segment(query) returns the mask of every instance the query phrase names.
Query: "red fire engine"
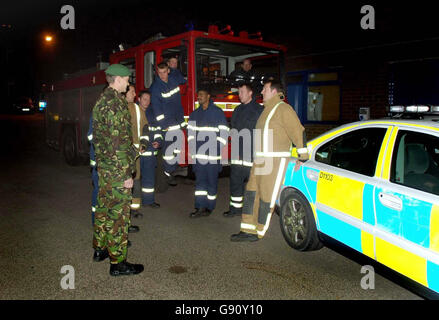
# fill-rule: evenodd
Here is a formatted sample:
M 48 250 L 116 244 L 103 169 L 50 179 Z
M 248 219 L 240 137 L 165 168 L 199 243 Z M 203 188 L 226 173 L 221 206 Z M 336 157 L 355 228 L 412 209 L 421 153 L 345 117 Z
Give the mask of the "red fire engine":
M 171 37 L 154 37 L 137 46 L 114 53 L 110 57 L 110 63 L 120 63 L 131 69 L 132 75 L 129 82 L 135 84 L 137 92 L 145 88 L 149 88 L 155 77 L 155 66 L 161 61 L 170 57 L 178 57 L 178 67 L 188 82 L 180 88 L 185 117 L 188 120 L 190 113 L 198 106 L 196 91 L 199 86 L 209 85 L 216 105 L 223 109 L 227 118 L 231 117 L 233 110 L 240 103 L 236 87 L 228 76 L 246 58 L 250 59 L 254 70 L 261 76 L 272 76 L 284 83 L 284 58 L 286 50 L 284 46 L 262 41 L 259 33 L 255 39 L 246 32 L 240 32 L 238 36 L 234 36 L 229 26 L 220 32 L 217 26 L 210 26 L 208 32 L 196 31 L 190 31 Z M 87 139 L 87 133 L 91 111 L 106 84 L 104 69 L 109 65 L 100 63 L 96 69 L 81 72 L 55 84 L 48 86 L 46 118 L 46 142 L 51 146 L 62 151 L 67 163 L 73 165 L 81 163 L 81 159 L 86 159 L 89 151 L 89 145 Z

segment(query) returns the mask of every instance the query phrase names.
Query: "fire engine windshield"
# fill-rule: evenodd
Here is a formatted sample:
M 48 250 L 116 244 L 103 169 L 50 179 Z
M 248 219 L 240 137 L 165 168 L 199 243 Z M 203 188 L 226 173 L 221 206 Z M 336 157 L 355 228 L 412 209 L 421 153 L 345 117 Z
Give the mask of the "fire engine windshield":
M 218 96 L 230 95 L 231 94 L 237 95 L 237 89 L 240 83 L 245 82 L 251 83 L 255 92 L 259 95 L 262 89 L 264 79 L 271 77 L 280 80 L 280 52 L 276 50 L 260 47 L 203 38 L 196 39 L 196 76 L 197 88 L 208 87 L 213 95 Z

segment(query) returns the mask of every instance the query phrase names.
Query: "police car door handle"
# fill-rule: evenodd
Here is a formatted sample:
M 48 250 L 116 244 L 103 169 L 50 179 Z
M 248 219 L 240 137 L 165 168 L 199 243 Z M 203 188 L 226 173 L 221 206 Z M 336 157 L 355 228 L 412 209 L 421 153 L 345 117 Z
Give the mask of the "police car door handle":
M 380 201 L 382 205 L 395 210 L 400 211 L 402 210 L 402 199 L 396 196 L 380 192 L 378 196 L 379 200 Z

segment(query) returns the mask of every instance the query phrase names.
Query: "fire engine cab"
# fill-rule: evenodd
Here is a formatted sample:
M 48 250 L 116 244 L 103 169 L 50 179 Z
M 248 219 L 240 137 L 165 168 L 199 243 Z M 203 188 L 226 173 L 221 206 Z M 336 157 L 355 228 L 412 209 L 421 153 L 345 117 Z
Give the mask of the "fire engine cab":
M 230 118 L 235 107 L 240 104 L 236 81 L 229 76 L 241 63 L 245 59 L 250 59 L 256 76 L 254 80 L 257 95 L 262 87 L 261 80 L 269 76 L 279 79 L 285 86 L 284 58 L 286 50 L 284 46 L 262 41 L 260 34 L 250 35 L 243 30 L 235 37 L 229 25 L 223 30 L 219 30 L 217 26 L 211 25 L 207 32 L 193 30 L 170 37 L 154 37 L 137 46 L 113 53 L 110 57 L 110 64 L 119 63 L 128 67 L 133 72 L 129 82 L 135 85 L 137 92 L 150 87 L 154 79 L 157 64 L 171 57 L 177 57 L 179 69 L 187 81 L 180 88 L 181 97 L 186 121 L 192 111 L 198 107 L 196 92 L 198 87 L 209 85 L 215 105 L 223 109 L 227 118 Z M 46 142 L 56 149 L 61 150 L 67 163 L 73 165 L 81 163 L 88 157 L 89 148 L 87 133 L 91 112 L 106 83 L 104 70 L 109 64 L 99 63 L 97 68 L 75 74 L 64 80 L 48 86 L 46 118 Z

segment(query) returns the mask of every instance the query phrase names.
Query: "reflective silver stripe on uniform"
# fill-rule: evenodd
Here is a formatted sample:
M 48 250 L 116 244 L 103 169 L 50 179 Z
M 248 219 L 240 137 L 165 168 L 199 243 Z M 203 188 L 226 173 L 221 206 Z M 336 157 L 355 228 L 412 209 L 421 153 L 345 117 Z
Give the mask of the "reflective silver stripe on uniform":
M 200 127 L 188 125 L 187 127 L 189 130 L 200 131 L 219 132 L 219 129 L 214 127 Z
M 141 135 L 140 121 L 141 121 L 140 113 L 140 109 L 138 105 L 135 103 L 134 102 L 136 112 L 137 122 L 137 137 L 140 137 Z
M 188 126 L 187 125 L 187 123 L 185 122 L 183 122 L 179 125 L 182 127 Z
M 231 201 L 230 204 L 232 206 L 236 208 L 241 208 L 243 207 L 243 203 L 236 203 Z
M 206 191 L 195 191 L 195 196 L 207 196 L 208 194 L 208 192 Z
M 263 157 L 291 157 L 291 152 L 256 152 L 256 156 Z
M 140 136 L 140 140 L 144 139 L 149 141 L 149 136 Z
M 180 125 L 174 125 L 176 126 L 171 126 L 167 129 L 168 131 L 179 130 L 180 129 Z
M 213 156 L 203 155 L 199 155 L 195 154 L 197 155 L 192 155 L 192 158 L 200 159 L 211 160 L 220 160 L 221 158 L 221 156 Z
M 164 114 L 162 114 L 156 117 L 157 122 L 158 121 L 159 121 L 165 118 Z
M 93 205 L 92 208 L 92 212 L 96 212 L 96 209 Z
M 193 135 L 190 136 L 186 139 L 189 141 L 195 139 L 195 136 L 191 136 Z
M 281 101 L 276 104 L 270 112 L 266 120 L 264 125 L 263 136 L 263 154 L 268 153 L 268 133 L 269 123 L 271 119 L 279 105 L 283 103 L 283 101 Z
M 163 96 L 161 97 L 168 98 L 172 96 L 180 91 L 180 89 L 181 88 L 177 87 L 167 93 L 162 93 L 161 95 Z
M 158 151 L 153 151 L 155 152 L 149 151 L 147 151 L 139 154 L 142 156 L 148 156 L 157 155 L 158 153 Z
M 284 168 L 286 160 L 285 158 L 282 158 L 280 163 L 278 172 L 273 191 L 271 199 L 270 208 L 271 209 L 274 207 L 275 202 L 282 178 L 283 175 L 282 175 Z M 257 231 L 258 235 L 263 236 L 264 236 L 269 226 L 272 214 L 271 210 L 270 211 L 267 216 L 267 218 L 262 231 Z
M 174 159 L 175 156 L 173 155 L 169 156 L 163 156 L 163 159 L 166 160 L 170 160 Z
M 140 146 L 139 144 L 134 144 L 136 143 L 132 144 L 137 148 L 141 147 Z
M 91 141 L 93 138 L 93 134 L 91 134 L 87 136 L 89 141 Z
M 241 223 L 241 228 L 243 229 L 256 230 L 256 226 L 251 224 L 243 223 Z
M 130 207 L 134 209 L 136 209 L 140 208 L 140 204 L 131 204 Z
M 231 196 L 231 200 L 233 201 L 237 201 L 238 202 L 243 201 L 243 197 L 235 197 Z
M 212 195 L 214 196 L 210 195 L 207 195 L 208 200 L 216 200 L 217 196 L 218 195 Z
M 147 193 L 153 193 L 155 189 L 153 188 L 142 188 L 142 192 Z
M 230 131 L 230 130 L 227 126 L 221 125 L 219 125 L 218 128 L 220 130 Z
M 164 174 L 169 177 L 172 175 L 170 174 L 165 171 L 164 170 Z
M 249 162 L 241 160 L 231 160 L 231 164 L 240 165 L 251 167 L 253 166 L 253 163 L 251 162 Z
M 95 166 L 96 164 L 97 163 L 93 160 L 90 160 L 90 164 L 91 166 Z
M 175 149 L 174 152 L 175 154 L 179 154 L 182 152 L 178 149 Z
M 160 134 L 155 134 L 154 136 L 154 140 L 158 139 L 159 138 L 163 139 L 163 136 Z
M 226 140 L 220 137 L 217 137 L 217 140 L 221 143 L 225 145 L 227 142 Z

